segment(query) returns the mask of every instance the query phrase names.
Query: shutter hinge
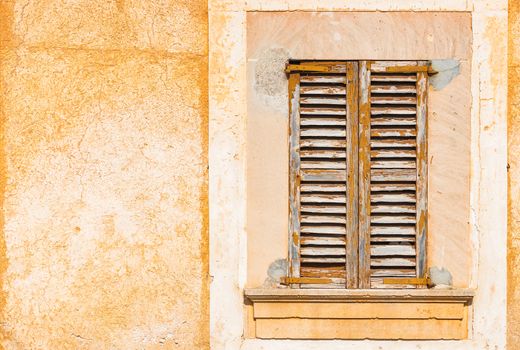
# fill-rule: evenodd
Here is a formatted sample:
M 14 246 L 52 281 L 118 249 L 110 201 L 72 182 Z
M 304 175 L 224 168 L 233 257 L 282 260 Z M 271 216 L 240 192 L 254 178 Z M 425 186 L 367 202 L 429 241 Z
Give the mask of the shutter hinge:
M 286 73 L 299 72 L 331 72 L 331 67 L 329 66 L 315 65 L 309 65 L 291 64 L 287 64 L 286 67 L 285 71 Z
M 281 280 L 281 284 L 287 285 L 292 284 L 327 284 L 332 283 L 332 280 L 328 278 L 318 278 L 298 277 L 282 277 Z
M 383 278 L 383 284 L 399 284 L 418 285 L 431 285 L 431 281 L 430 278 Z

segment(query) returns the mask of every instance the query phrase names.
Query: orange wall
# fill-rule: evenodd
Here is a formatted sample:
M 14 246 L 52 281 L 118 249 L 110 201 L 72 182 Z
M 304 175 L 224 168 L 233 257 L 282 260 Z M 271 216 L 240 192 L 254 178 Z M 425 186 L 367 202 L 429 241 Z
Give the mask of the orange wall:
M 179 0 L 149 1 L 128 0 L 26 1 L 0 1 L 0 183 L 2 211 L 0 217 L 0 271 L 3 291 L 0 297 L 1 326 L 0 347 L 7 349 L 201 349 L 209 348 L 207 206 L 207 3 L 203 0 Z
M 509 31 L 508 60 L 509 70 L 508 93 L 509 122 L 508 129 L 508 153 L 509 175 L 509 218 L 508 223 L 509 227 L 508 252 L 508 349 L 518 349 L 520 342 L 520 218 L 520 121 L 520 1 L 509 0 Z

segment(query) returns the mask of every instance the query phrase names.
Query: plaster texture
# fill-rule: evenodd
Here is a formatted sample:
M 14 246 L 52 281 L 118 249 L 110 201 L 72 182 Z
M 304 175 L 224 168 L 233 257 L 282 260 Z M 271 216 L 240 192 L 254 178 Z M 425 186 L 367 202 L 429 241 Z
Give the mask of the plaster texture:
M 0 270 L 2 283 L 0 349 L 209 349 L 208 310 L 207 105 L 207 1 L 55 1 L 0 1 L 0 108 L 2 119 L 0 131 L 0 183 L 2 203 L 0 242 Z
M 310 0 L 306 1 L 215 1 L 209 1 L 210 35 L 210 74 L 209 78 L 210 116 L 210 270 L 213 278 L 210 287 L 210 322 L 211 346 L 215 349 L 332 349 L 440 349 L 461 350 L 502 349 L 506 348 L 506 306 L 507 188 L 506 160 L 507 156 L 507 100 L 507 1 L 440 1 L 432 0 L 388 2 L 360 0 L 351 2 Z M 475 289 L 476 293 L 470 314 L 469 340 L 460 341 L 411 341 L 407 342 L 385 341 L 311 341 L 244 339 L 244 307 L 243 292 L 247 279 L 247 246 L 248 240 L 246 207 L 248 203 L 246 173 L 248 164 L 247 143 L 247 100 L 244 91 L 248 89 L 247 62 L 247 12 L 294 10 L 306 11 L 422 11 L 471 12 L 471 46 L 469 62 L 471 103 L 470 138 L 469 250 L 472 254 L 469 270 L 469 287 Z
M 508 319 L 508 344 L 510 349 L 517 349 L 520 345 L 520 226 L 520 108 L 520 1 L 509 1 L 509 34 L 508 57 L 508 162 L 509 169 L 508 174 L 509 195 L 508 212 Z

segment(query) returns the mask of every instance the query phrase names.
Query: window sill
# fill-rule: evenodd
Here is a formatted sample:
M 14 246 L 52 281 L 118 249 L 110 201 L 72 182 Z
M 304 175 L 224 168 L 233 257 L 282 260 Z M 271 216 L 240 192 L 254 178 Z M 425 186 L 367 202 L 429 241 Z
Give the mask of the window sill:
M 247 335 L 252 338 L 273 339 L 391 339 L 422 340 L 467 339 L 469 311 L 474 294 L 473 289 L 384 289 L 374 290 L 322 289 L 246 289 L 245 294 L 247 301 Z
M 358 301 L 426 301 L 431 302 L 440 301 L 457 301 L 471 303 L 476 291 L 472 289 L 302 289 L 280 288 L 252 288 L 250 289 L 245 289 L 245 296 L 252 301 L 304 301 Z

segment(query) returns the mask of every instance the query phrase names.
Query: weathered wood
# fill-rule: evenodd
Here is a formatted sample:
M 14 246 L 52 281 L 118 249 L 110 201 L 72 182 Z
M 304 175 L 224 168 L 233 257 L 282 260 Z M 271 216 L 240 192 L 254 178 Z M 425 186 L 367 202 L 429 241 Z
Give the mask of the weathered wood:
M 396 216 L 384 215 L 378 216 L 372 215 L 371 218 L 371 223 L 380 224 L 415 224 L 416 221 L 415 216 L 408 216 L 404 215 Z M 374 214 L 373 211 L 372 214 Z
M 371 252 L 372 256 L 389 256 L 393 255 L 402 256 L 415 256 L 415 249 L 412 245 L 408 244 L 387 244 L 383 245 L 371 245 Z
M 415 237 L 409 236 L 411 237 L 405 236 L 372 236 L 371 238 L 371 242 L 374 243 L 414 243 L 415 241 Z M 411 271 L 415 276 L 415 269 Z
M 389 258 L 385 258 L 373 257 L 371 260 L 371 266 L 376 267 L 380 266 L 385 267 L 415 267 L 415 256 L 407 258 L 402 257 L 394 258 L 396 257 Z
M 359 288 L 370 288 L 370 183 L 371 179 L 370 162 L 370 140 L 371 136 L 370 115 L 370 100 L 371 96 L 370 91 L 370 62 L 366 61 L 360 61 L 359 66 L 359 98 L 358 102 L 359 108 L 359 171 L 358 175 L 359 201 L 358 230 L 359 234 L 358 253 L 358 262 L 359 260 L 358 273 L 359 277 L 358 284 Z
M 303 137 L 344 137 L 346 136 L 346 132 L 344 128 L 337 128 L 331 127 L 326 129 L 324 128 L 314 128 L 310 127 L 310 128 L 301 129 L 300 134 Z
M 404 204 L 381 205 L 379 205 L 373 204 L 371 207 L 371 211 L 373 214 L 394 213 L 404 213 L 415 214 L 416 210 L 415 205 L 411 204 L 406 205 Z
M 415 191 L 415 183 L 394 183 L 388 182 L 386 183 L 372 183 L 371 186 L 371 191 Z
M 414 82 L 416 81 L 416 77 L 415 75 L 405 74 L 381 74 L 375 73 L 377 74 L 372 74 L 371 81 L 374 82 Z
M 306 74 L 301 76 L 301 80 L 300 78 L 301 83 L 335 83 L 346 84 L 346 80 L 344 75 L 308 75 Z M 415 81 L 415 77 L 411 77 L 414 79 Z
M 416 97 L 410 96 L 381 96 L 376 95 L 372 96 L 371 101 L 374 104 L 383 104 L 404 105 L 409 105 L 407 104 L 413 105 L 411 104 L 416 105 Z
M 415 227 L 413 226 L 372 226 L 371 229 L 372 237 L 376 235 L 382 235 L 380 236 L 391 235 L 415 235 Z
M 414 117 L 411 118 L 409 117 L 391 116 L 389 117 L 384 117 L 372 118 L 371 123 L 371 125 L 375 127 L 380 126 L 415 126 L 416 124 L 416 118 Z
M 304 284 L 309 283 L 318 284 L 325 283 L 323 284 L 331 283 L 333 279 L 325 278 L 318 278 L 298 277 L 299 278 L 291 277 L 282 277 L 281 279 L 281 283 L 289 285 L 290 284 Z
M 339 248 L 340 247 L 310 247 L 302 246 L 301 249 L 301 255 L 304 256 L 345 256 L 347 250 L 343 247 Z
M 371 71 L 377 73 L 383 73 L 387 72 L 387 68 L 390 67 L 416 67 L 419 65 L 418 61 L 373 61 L 371 67 Z
M 332 107 L 325 107 L 320 106 L 316 107 L 301 107 L 299 112 L 303 115 L 333 115 L 342 116 L 344 117 L 346 112 L 344 106 Z
M 338 236 L 332 237 L 310 236 L 302 236 L 301 240 L 301 244 L 304 245 L 324 245 L 328 246 L 333 245 L 344 245 L 346 241 L 345 237 Z
M 289 259 L 289 277 L 296 278 L 300 276 L 300 154 L 300 115 L 299 110 L 300 88 L 299 81 L 300 75 L 296 73 L 289 76 L 289 154 L 290 158 L 289 171 Z M 292 287 L 298 288 L 298 284 Z
M 316 257 L 302 256 L 302 262 L 309 263 L 324 263 L 322 264 L 331 263 L 339 263 L 344 264 L 346 260 L 345 261 L 345 256 L 337 257 Z
M 416 93 L 416 89 L 415 85 L 372 85 L 370 90 L 372 94 L 412 94 Z
M 345 122 L 344 117 L 342 118 L 319 117 L 307 117 L 301 116 L 301 125 L 304 126 L 345 126 Z
M 379 203 L 383 202 L 390 203 L 416 203 L 416 197 L 414 193 L 406 193 L 390 192 L 384 193 L 376 192 L 372 192 L 371 197 L 371 203 Z
M 301 158 L 322 158 L 327 159 L 346 158 L 346 153 L 344 149 L 334 150 L 312 149 L 308 150 L 304 150 L 300 151 Z
M 300 100 L 301 105 L 302 104 L 325 105 L 332 105 L 345 106 L 346 104 L 346 98 L 343 96 L 336 96 L 332 97 L 328 96 L 302 96 Z M 414 99 L 413 104 L 415 104 L 416 103 Z
M 406 150 L 400 149 L 379 149 L 375 150 L 371 150 L 371 157 L 374 158 L 411 158 L 411 157 L 415 158 L 416 153 L 415 150 L 411 150 L 407 149 Z
M 414 115 L 416 114 L 416 110 L 415 106 L 411 107 L 394 106 L 374 107 L 372 105 L 371 110 L 371 114 L 374 115 Z
M 302 159 L 301 162 L 301 169 L 345 169 L 346 167 L 345 161 L 339 160 L 336 161 L 322 160 L 311 161 L 306 159 Z
M 417 196 L 417 234 L 416 239 L 417 259 L 416 264 L 418 277 L 424 277 L 426 272 L 426 266 L 427 212 L 427 139 L 427 95 L 428 83 L 427 85 L 428 76 L 426 72 L 419 72 L 417 75 L 417 140 L 417 188 L 416 192 Z
M 330 72 L 331 68 L 326 66 L 306 64 L 307 65 L 301 64 L 287 64 L 286 67 L 285 72 L 287 73 L 304 72 Z
M 344 216 L 329 216 L 317 215 L 305 214 L 301 214 L 301 217 L 302 223 L 328 224 L 346 224 L 346 220 Z
M 390 182 L 409 181 L 416 181 L 416 169 L 371 169 L 371 176 L 373 181 L 386 181 Z
M 341 192 L 345 193 L 346 192 L 346 188 L 345 184 L 336 184 L 320 183 L 314 184 L 302 183 L 301 186 L 301 192 Z
M 327 266 L 320 268 L 305 267 L 301 267 L 301 275 L 305 277 L 317 277 L 328 278 L 326 277 L 335 278 L 344 278 L 346 274 L 344 267 L 337 266 L 331 265 L 333 266 Z M 412 272 L 415 273 L 415 270 Z
M 345 139 L 303 139 L 301 140 L 300 141 L 300 146 L 303 147 L 311 147 L 332 148 L 343 148 L 343 150 L 346 146 L 346 142 Z
M 301 94 L 310 95 L 310 94 L 329 95 L 340 95 L 345 96 L 346 88 L 344 87 L 339 86 L 317 85 L 308 85 L 306 86 L 302 86 L 301 89 Z
M 371 147 L 374 148 L 412 148 L 416 146 L 416 140 L 414 139 L 407 139 L 392 138 L 388 139 L 372 139 L 371 142 Z
M 346 140 L 347 144 L 346 151 L 348 155 L 346 159 L 347 163 L 347 179 L 346 183 L 347 191 L 347 201 L 346 205 L 347 209 L 346 218 L 347 227 L 346 252 L 346 288 L 358 288 L 358 246 L 359 242 L 358 223 L 358 202 L 359 198 L 358 193 L 358 135 L 359 131 L 358 102 L 359 97 L 358 92 L 358 63 L 348 62 L 346 75 L 347 81 L 347 135 Z
M 346 197 L 345 193 L 336 194 L 334 193 L 301 193 L 301 203 L 331 203 L 346 204 Z M 414 199 L 415 202 L 415 196 Z
M 346 181 L 346 175 L 345 171 L 337 170 L 317 170 L 308 169 L 300 171 L 302 181 L 318 181 L 316 182 L 324 181 L 322 182 Z M 415 174 L 414 177 L 415 180 Z
M 389 160 L 386 159 L 382 160 L 372 160 L 371 163 L 371 168 L 374 169 L 415 169 L 416 167 L 415 159 L 413 160 Z
M 346 207 L 344 206 L 330 205 L 318 205 L 306 204 L 302 203 L 301 208 L 302 213 L 310 213 L 331 214 L 345 214 L 346 212 Z
M 304 233 L 324 234 L 339 235 L 346 235 L 346 230 L 344 226 L 323 225 L 315 226 L 305 226 L 305 225 L 301 227 L 301 232 Z
M 415 137 L 416 135 L 416 129 L 414 128 L 406 128 L 384 129 L 379 129 L 373 128 L 371 131 L 370 135 L 372 138 L 377 137 Z

